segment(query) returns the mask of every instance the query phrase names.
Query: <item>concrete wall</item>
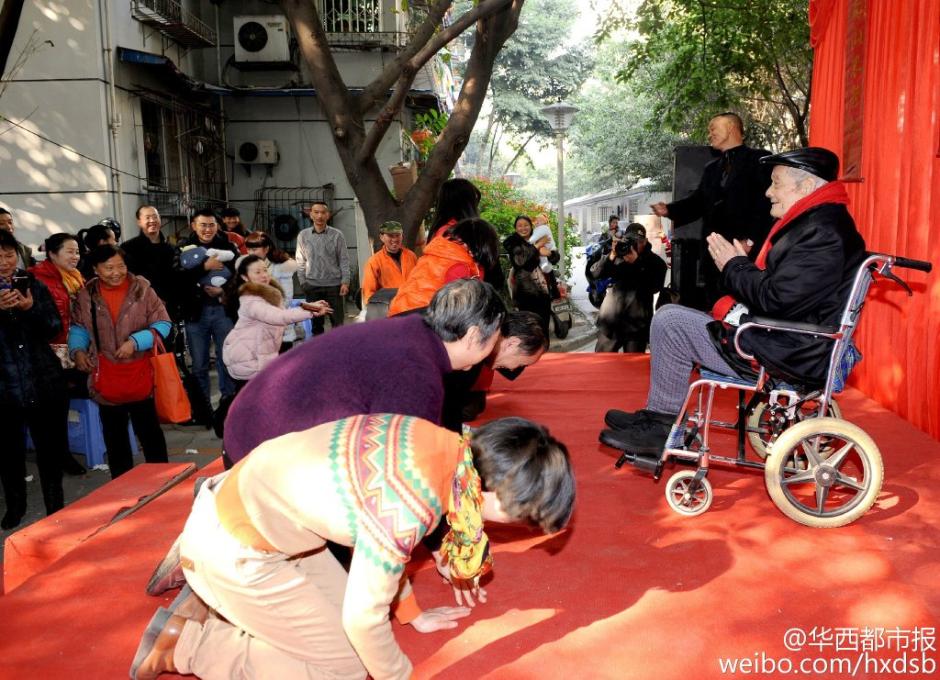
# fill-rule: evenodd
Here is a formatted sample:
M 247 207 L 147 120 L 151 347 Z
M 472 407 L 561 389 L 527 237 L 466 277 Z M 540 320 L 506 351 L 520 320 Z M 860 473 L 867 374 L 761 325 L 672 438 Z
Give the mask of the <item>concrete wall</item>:
M 0 190 L 0 204 L 14 211 L 18 237 L 35 247 L 51 232 L 76 231 L 108 216 L 121 218 L 126 238 L 136 234 L 133 213 L 148 195 L 139 91 L 145 90 L 157 96 L 186 103 L 200 98 L 160 70 L 115 61 L 116 110 L 120 120 L 116 141 L 109 130 L 109 88 L 105 65 L 105 16 L 110 18 L 111 45 L 166 56 L 193 80 L 224 86 L 267 88 L 310 88 L 307 70 L 263 71 L 238 70 L 232 62 L 234 50 L 233 17 L 238 14 L 279 14 L 278 6 L 259 0 L 216 5 L 206 0 L 184 0 L 183 6 L 219 32 L 219 46 L 187 49 L 132 17 L 130 0 L 30 0 L 24 8 L 11 63 L 35 30 L 34 42 L 52 41 L 32 53 L 0 98 L 0 113 L 29 129 L 12 128 L 0 136 L 0 161 L 6 171 Z M 343 230 L 350 245 L 368 254 L 368 245 L 357 232 L 355 198 L 334 147 L 331 132 L 314 96 L 267 96 L 241 94 L 208 99 L 215 109 L 224 108 L 229 199 L 242 210 L 247 225 L 253 224 L 255 192 L 264 187 L 314 187 L 333 183 L 337 213 L 335 226 Z M 367 84 L 394 55 L 383 51 L 337 51 L 336 59 L 350 87 Z M 275 166 L 243 166 L 235 161 L 240 142 L 269 139 L 277 143 L 281 160 Z M 394 124 L 378 151 L 379 164 L 390 183 L 386 167 L 402 159 L 401 122 Z M 388 0 L 385 30 L 395 30 L 401 18 L 391 12 L 392 0 Z M 420 76 L 415 87 L 426 88 L 435 81 L 428 72 Z M 110 169 L 112 154 L 116 156 L 117 177 Z M 12 126 L 0 121 L 0 132 Z

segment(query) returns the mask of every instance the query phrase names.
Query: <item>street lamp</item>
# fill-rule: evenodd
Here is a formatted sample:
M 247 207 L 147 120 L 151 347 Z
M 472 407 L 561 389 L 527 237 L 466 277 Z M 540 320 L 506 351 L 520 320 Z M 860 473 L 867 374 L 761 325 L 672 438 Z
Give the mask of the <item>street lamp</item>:
M 559 242 L 558 247 L 560 258 L 559 267 L 560 277 L 563 281 L 565 277 L 565 226 L 564 203 L 564 136 L 570 126 L 577 108 L 566 103 L 562 102 L 543 107 L 540 111 L 547 119 L 555 135 L 557 152 L 557 164 L 558 226 Z

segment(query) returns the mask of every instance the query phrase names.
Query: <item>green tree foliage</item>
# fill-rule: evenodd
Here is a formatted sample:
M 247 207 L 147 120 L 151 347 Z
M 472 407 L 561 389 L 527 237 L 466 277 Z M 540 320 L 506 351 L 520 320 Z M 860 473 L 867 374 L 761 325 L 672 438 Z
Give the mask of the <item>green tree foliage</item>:
M 552 132 L 540 110 L 544 105 L 568 98 L 578 90 L 593 67 L 589 42 L 572 43 L 570 38 L 578 13 L 575 0 L 528 0 L 519 18 L 519 25 L 513 37 L 500 52 L 496 60 L 490 86 L 491 111 L 481 142 L 481 152 L 476 156 L 478 172 L 501 175 L 506 173 L 524 152 L 527 145 L 535 138 L 551 138 Z M 497 160 L 496 148 L 504 141 L 514 152 L 509 164 L 495 168 L 489 159 Z
M 574 152 L 569 155 L 570 177 L 566 166 L 566 184 L 571 197 L 596 191 L 601 188 L 630 187 L 643 180 L 651 180 L 654 189 L 666 189 L 670 186 L 673 168 L 673 148 L 684 140 L 665 130 L 655 115 L 656 102 L 648 93 L 653 86 L 638 73 L 629 83 L 618 80 L 617 75 L 625 68 L 627 50 L 624 43 L 608 42 L 601 46 L 593 78 L 585 84 L 579 97 L 572 102 L 580 109 L 574 120 L 569 136 Z
M 557 214 L 543 204 L 525 196 L 522 192 L 505 181 L 478 177 L 471 179 L 481 192 L 481 200 L 478 208 L 482 217 L 495 227 L 502 239 L 513 233 L 515 221 L 518 216 L 523 215 L 533 219 L 542 212 L 549 216 L 549 224 L 556 242 L 558 242 Z M 580 245 L 575 221 L 569 218 L 566 224 L 565 255 L 566 271 L 570 271 L 571 250 Z
M 621 29 L 633 30 L 639 37 L 628 49 L 626 66 L 618 74 L 623 82 L 641 84 L 653 107 L 652 116 L 673 133 L 694 135 L 703 141 L 708 119 L 717 112 L 728 110 L 740 112 L 748 125 L 751 145 L 776 148 L 806 145 L 812 65 L 806 0 L 645 0 L 632 15 L 623 0 L 613 0 L 610 13 L 595 36 L 603 42 Z

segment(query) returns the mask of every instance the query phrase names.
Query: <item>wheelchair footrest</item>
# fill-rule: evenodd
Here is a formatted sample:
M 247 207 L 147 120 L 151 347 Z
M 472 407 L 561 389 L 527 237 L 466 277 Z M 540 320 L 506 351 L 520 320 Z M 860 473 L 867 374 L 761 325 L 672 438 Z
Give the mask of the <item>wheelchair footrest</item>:
M 662 464 L 658 457 L 654 458 L 627 452 L 623 452 L 615 464 L 615 468 L 621 468 L 624 464 L 628 463 L 641 470 L 654 474 L 657 478 L 661 472 L 662 468 Z

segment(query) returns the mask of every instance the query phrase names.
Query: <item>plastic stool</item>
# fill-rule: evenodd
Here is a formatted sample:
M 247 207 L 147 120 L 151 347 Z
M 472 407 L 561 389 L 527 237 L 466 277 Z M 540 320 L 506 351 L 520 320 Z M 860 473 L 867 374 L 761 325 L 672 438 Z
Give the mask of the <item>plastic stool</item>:
M 305 335 L 304 340 L 308 340 L 313 337 L 312 326 L 312 320 L 313 319 L 309 318 L 301 322 Z M 299 307 L 305 300 L 299 299 L 292 299 L 289 306 L 292 308 Z
M 104 440 L 99 408 L 97 403 L 89 399 L 71 399 L 69 415 L 69 447 L 72 452 L 83 454 L 86 460 L 86 466 L 91 467 L 105 463 L 106 446 Z M 129 420 L 128 429 L 132 455 L 138 455 L 139 451 L 132 425 Z

